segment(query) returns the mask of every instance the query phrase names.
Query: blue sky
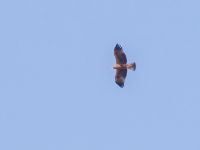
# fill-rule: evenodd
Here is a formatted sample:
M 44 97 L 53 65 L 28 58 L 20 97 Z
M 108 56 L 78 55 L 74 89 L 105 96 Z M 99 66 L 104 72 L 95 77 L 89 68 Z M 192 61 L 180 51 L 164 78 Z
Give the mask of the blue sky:
M 148 150 L 189 150 L 200 150 L 200 79 L 199 61 L 200 51 L 200 2 L 196 0 L 170 0 L 166 1 L 152 0 L 125 0 L 121 1 L 95 0 L 80 1 L 76 0 L 59 0 L 55 1 L 49 0 L 11 0 L 0 2 L 0 16 L 1 20 L 0 29 L 0 92 L 0 149 L 5 150 L 115 150 Z M 120 43 L 123 47 L 129 62 L 136 61 L 138 70 L 128 72 L 124 89 L 120 88 L 114 82 L 115 71 L 111 68 L 115 61 L 113 50 L 116 43 Z

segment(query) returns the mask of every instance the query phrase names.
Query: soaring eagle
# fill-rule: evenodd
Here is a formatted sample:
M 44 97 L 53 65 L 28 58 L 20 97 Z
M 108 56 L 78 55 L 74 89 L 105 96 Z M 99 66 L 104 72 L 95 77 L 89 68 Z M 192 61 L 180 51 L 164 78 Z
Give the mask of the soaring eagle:
M 116 69 L 115 81 L 117 85 L 118 84 L 122 89 L 124 86 L 124 84 L 127 73 L 127 69 L 134 70 L 134 72 L 136 68 L 136 64 L 135 62 L 130 64 L 127 64 L 127 59 L 125 54 L 121 46 L 122 45 L 116 44 L 115 48 L 114 49 L 114 54 L 116 59 L 116 63 L 113 67 L 113 69 Z

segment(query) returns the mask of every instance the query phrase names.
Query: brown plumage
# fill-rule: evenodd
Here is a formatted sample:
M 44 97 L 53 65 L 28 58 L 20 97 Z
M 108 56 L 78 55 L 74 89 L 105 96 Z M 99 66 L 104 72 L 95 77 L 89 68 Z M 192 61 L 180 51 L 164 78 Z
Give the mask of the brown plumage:
M 127 64 L 127 59 L 125 54 L 122 48 L 119 44 L 116 44 L 115 48 L 114 49 L 114 54 L 116 59 L 116 63 L 113 68 L 116 69 L 115 81 L 117 85 L 118 84 L 122 89 L 124 86 L 125 79 L 127 75 L 127 69 L 135 70 L 136 68 L 136 64 L 135 62 L 130 64 Z

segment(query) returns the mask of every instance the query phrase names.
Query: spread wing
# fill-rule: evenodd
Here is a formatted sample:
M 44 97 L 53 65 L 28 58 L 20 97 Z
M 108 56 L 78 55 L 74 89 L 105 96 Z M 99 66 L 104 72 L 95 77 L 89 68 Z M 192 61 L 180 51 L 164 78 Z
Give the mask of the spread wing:
M 124 84 L 127 73 L 127 69 L 117 69 L 116 71 L 115 80 L 116 84 L 118 84 L 122 89 L 124 86 Z
M 116 64 L 126 64 L 127 63 L 127 59 L 125 53 L 123 51 L 122 47 L 118 44 L 117 43 L 114 49 L 114 53 L 116 60 Z

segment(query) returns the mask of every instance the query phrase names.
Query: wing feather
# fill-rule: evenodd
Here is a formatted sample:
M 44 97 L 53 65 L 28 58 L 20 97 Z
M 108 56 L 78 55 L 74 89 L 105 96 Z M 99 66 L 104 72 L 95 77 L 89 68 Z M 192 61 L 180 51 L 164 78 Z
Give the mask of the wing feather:
M 114 54 L 116 59 L 116 63 L 119 64 L 126 64 L 127 63 L 127 59 L 125 54 L 122 48 L 119 44 L 117 44 L 114 49 Z
M 124 87 L 125 77 L 126 79 L 127 73 L 127 69 L 117 69 L 116 71 L 115 80 L 116 84 L 118 84 L 122 89 Z

